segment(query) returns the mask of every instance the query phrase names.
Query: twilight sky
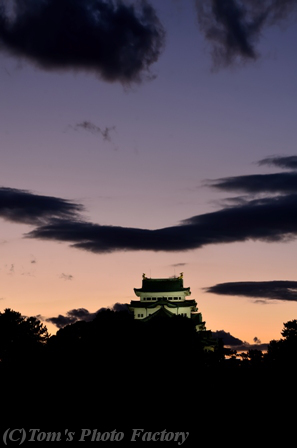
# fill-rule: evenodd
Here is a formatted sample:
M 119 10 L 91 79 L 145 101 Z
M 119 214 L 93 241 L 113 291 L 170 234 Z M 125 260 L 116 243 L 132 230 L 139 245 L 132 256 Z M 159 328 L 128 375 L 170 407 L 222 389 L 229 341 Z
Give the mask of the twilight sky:
M 297 232 L 297 157 L 296 144 L 297 90 L 296 28 L 297 0 L 264 0 L 260 6 L 256 0 L 152 0 L 148 2 L 88 0 L 27 0 L 0 0 L 0 121 L 1 143 L 0 186 L 1 248 L 0 271 L 0 309 L 11 308 L 25 315 L 41 315 L 52 335 L 58 328 L 49 319 L 59 316 L 86 318 L 99 309 L 135 299 L 133 288 L 141 286 L 142 273 L 152 277 L 167 277 L 184 272 L 184 286 L 189 286 L 209 329 L 217 331 L 223 330 L 242 341 L 262 343 L 279 338 L 284 322 L 295 319 L 297 314 L 296 240 Z

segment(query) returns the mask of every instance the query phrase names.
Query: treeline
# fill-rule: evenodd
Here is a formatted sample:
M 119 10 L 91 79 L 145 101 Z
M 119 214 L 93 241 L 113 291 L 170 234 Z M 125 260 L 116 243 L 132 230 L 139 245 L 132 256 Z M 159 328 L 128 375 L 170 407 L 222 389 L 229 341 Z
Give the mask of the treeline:
M 13 310 L 7 308 L 0 316 L 0 373 L 2 388 L 1 400 L 6 415 L 14 419 L 16 414 L 22 417 L 27 414 L 44 422 L 57 417 L 65 426 L 67 418 L 70 426 L 78 418 L 84 420 L 89 428 L 92 420 L 98 427 L 98 421 L 122 421 L 126 418 L 146 418 L 148 423 L 151 419 L 164 425 L 167 417 L 171 423 L 176 417 L 178 422 L 192 410 L 190 415 L 208 420 L 213 407 L 228 403 L 237 406 L 237 394 L 244 390 L 245 401 L 256 397 L 263 397 L 263 385 L 273 372 L 273 398 L 276 394 L 275 385 L 279 384 L 279 372 L 283 371 L 287 379 L 289 371 L 295 377 L 297 366 L 297 320 L 285 323 L 281 339 L 269 342 L 267 354 L 254 349 L 240 357 L 225 349 L 221 340 L 212 340 L 209 332 L 197 332 L 192 320 L 178 316 L 167 319 L 153 319 L 145 323 L 134 319 L 129 312 L 105 310 L 98 313 L 92 322 L 79 321 L 59 329 L 55 335 L 49 335 L 46 326 L 34 317 L 25 317 Z M 272 396 L 268 389 L 265 404 Z M 213 344 L 213 351 L 204 350 Z
M 101 374 L 110 375 L 115 368 L 121 368 L 121 375 L 130 374 L 132 367 L 141 372 L 152 375 L 155 367 L 165 370 L 184 368 L 185 366 L 193 371 L 198 371 L 211 368 L 242 369 L 276 368 L 280 367 L 294 369 L 297 365 L 297 319 L 284 323 L 281 340 L 271 340 L 266 353 L 253 349 L 241 354 L 224 347 L 222 340 L 212 338 L 211 332 L 196 332 L 194 323 L 189 319 L 179 316 L 168 318 L 153 319 L 145 323 L 134 319 L 128 311 L 114 311 L 107 309 L 99 312 L 92 322 L 80 321 L 67 325 L 57 331 L 56 335 L 50 335 L 45 325 L 35 317 L 24 317 L 18 312 L 6 308 L 0 315 L 0 366 L 2 370 L 19 367 L 24 370 L 34 368 L 39 364 L 50 370 L 57 368 L 61 371 L 77 372 L 98 368 Z
M 5 370 L 13 369 L 20 366 L 24 370 L 36 369 L 36 364 L 42 365 L 48 371 L 71 372 L 76 375 L 88 371 L 91 376 L 93 371 L 109 378 L 120 370 L 121 376 L 129 376 L 134 369 L 143 376 L 154 378 L 156 366 L 162 372 L 172 373 L 172 369 L 198 369 L 219 363 L 223 360 L 223 347 L 214 340 L 210 341 L 215 347 L 214 352 L 208 352 L 203 349 L 211 337 L 210 332 L 196 332 L 194 323 L 188 319 L 177 315 L 171 319 L 166 318 L 154 319 L 145 323 L 135 319 L 128 311 L 114 311 L 107 309 L 99 312 L 92 322 L 81 321 L 68 325 L 58 330 L 55 336 L 49 335 L 46 326 L 34 317 L 24 317 L 19 313 L 7 308 L 0 316 L 0 367 Z

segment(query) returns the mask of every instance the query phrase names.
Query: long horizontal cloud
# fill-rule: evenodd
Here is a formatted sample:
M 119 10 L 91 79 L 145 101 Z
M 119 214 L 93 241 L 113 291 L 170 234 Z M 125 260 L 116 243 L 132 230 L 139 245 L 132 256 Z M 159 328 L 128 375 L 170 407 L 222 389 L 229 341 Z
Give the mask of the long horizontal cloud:
M 145 2 L 140 2 L 137 7 L 119 0 L 14 0 L 10 2 L 6 0 L 0 0 L 0 50 L 26 59 L 41 68 L 49 70 L 75 69 L 94 72 L 102 78 L 108 81 L 120 81 L 124 83 L 136 81 L 140 81 L 144 73 L 148 73 L 149 66 L 158 59 L 164 43 L 164 31 L 152 6 Z
M 276 193 L 297 193 L 297 172 L 292 171 L 280 173 L 238 176 L 220 179 L 208 183 L 209 186 L 219 189 L 229 191 L 241 191 L 249 193 L 269 193 L 267 192 Z
M 296 172 L 286 172 L 272 175 L 241 176 L 213 181 L 212 185 L 219 189 L 240 190 L 250 193 L 273 193 L 272 197 L 248 198 L 235 198 L 233 205 L 226 206 L 217 211 L 190 217 L 174 226 L 154 230 L 105 225 L 85 221 L 81 215 L 82 205 L 59 198 L 37 195 L 27 191 L 5 188 L 0 188 L 0 216 L 7 220 L 34 225 L 33 229 L 25 235 L 26 237 L 70 243 L 73 247 L 97 253 L 131 250 L 166 251 L 183 251 L 200 248 L 206 245 L 257 240 L 271 242 L 286 241 L 297 238 L 297 207 Z
M 272 157 L 265 158 L 259 161 L 258 164 L 261 165 L 271 165 L 286 169 L 297 170 L 297 156 L 282 156 L 284 157 L 278 156 L 270 156 Z
M 205 288 L 206 292 L 222 295 L 239 296 L 250 298 L 258 298 L 272 300 L 293 301 L 297 301 L 297 281 L 264 281 L 260 282 L 233 282 L 217 284 L 211 287 Z
M 80 205 L 64 199 L 48 196 L 34 194 L 28 191 L 10 188 L 0 187 L 0 217 L 13 222 L 37 225 L 55 217 L 74 219 L 84 208 Z
M 262 166 L 263 165 L 275 166 L 280 168 L 289 169 L 289 171 L 279 173 L 267 174 L 247 175 L 230 177 L 213 180 L 205 182 L 207 186 L 221 190 L 230 191 L 238 191 L 255 194 L 256 193 L 297 193 L 297 156 L 271 156 L 258 161 L 258 165 Z
M 70 242 L 74 247 L 98 253 L 122 250 L 181 251 L 198 248 L 210 244 L 228 243 L 251 240 L 274 241 L 284 241 L 297 236 L 297 194 L 283 196 L 253 200 L 244 204 L 233 207 L 228 207 L 218 211 L 192 217 L 184 221 L 180 225 L 154 230 L 113 226 L 103 226 L 78 220 L 74 221 L 57 219 L 36 228 L 27 234 L 27 237 L 51 240 Z
M 212 44 L 212 55 L 215 63 L 218 64 L 230 65 L 237 61 L 255 60 L 259 56 L 256 45 L 265 27 L 277 24 L 287 19 L 292 11 L 297 5 L 295 0 L 263 0 L 259 1 L 251 0 L 196 0 L 196 5 L 200 27 L 205 37 Z

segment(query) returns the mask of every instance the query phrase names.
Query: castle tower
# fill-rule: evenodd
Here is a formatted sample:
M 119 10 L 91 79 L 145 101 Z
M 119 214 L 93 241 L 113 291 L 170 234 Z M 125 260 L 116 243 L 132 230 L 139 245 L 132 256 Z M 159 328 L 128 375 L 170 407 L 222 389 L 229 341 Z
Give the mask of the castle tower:
M 202 319 L 202 314 L 197 312 L 198 310 L 196 300 L 186 298 L 191 295 L 190 287 L 183 287 L 183 272 L 179 277 L 163 278 L 148 278 L 143 274 L 141 288 L 134 288 L 135 295 L 141 300 L 132 300 L 129 306 L 130 311 L 132 311 L 135 319 L 146 321 L 161 315 L 171 317 L 175 315 L 180 315 L 194 320 L 196 329 L 198 331 L 206 330 L 205 323 Z

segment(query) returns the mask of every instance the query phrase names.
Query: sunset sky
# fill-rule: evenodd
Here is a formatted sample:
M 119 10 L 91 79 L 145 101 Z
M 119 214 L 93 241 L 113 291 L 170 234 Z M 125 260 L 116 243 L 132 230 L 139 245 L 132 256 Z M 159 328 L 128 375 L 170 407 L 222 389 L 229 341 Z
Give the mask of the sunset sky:
M 0 122 L 1 142 L 0 187 L 1 247 L 0 270 L 0 311 L 9 308 L 28 316 L 39 316 L 53 335 L 58 329 L 48 318 L 79 316 L 83 307 L 86 317 L 101 308 L 135 299 L 133 287 L 141 288 L 142 272 L 149 277 L 162 278 L 184 273 L 184 286 L 189 287 L 209 330 L 223 330 L 242 341 L 266 343 L 280 337 L 284 322 L 297 318 L 297 277 L 296 273 L 297 233 L 297 160 L 296 141 L 297 115 L 296 0 L 264 0 L 260 5 L 253 0 L 155 0 L 139 3 L 132 1 L 41 0 L 0 0 Z

